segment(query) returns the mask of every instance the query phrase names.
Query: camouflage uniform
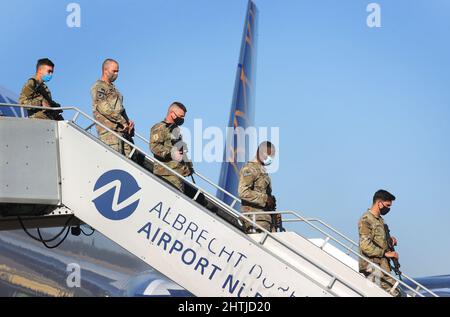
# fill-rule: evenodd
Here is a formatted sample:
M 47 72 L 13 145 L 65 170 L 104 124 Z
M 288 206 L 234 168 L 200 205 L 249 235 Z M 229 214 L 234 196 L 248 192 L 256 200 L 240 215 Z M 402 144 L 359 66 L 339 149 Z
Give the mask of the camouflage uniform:
M 260 212 L 267 211 L 266 207 L 268 199 L 272 194 L 271 180 L 265 168 L 262 164 L 255 160 L 249 162 L 241 169 L 239 177 L 239 183 L 238 194 L 242 201 L 241 207 L 241 211 L 245 213 Z M 261 214 L 255 216 L 255 219 L 258 225 L 259 225 L 268 231 L 274 231 L 272 217 L 273 216 Z M 245 222 L 245 229 L 247 233 L 253 228 L 250 223 Z
M 44 97 L 36 91 L 38 85 L 38 81 L 36 77 L 33 79 L 29 79 L 25 84 L 22 89 L 21 93 L 19 97 L 19 105 L 26 105 L 42 107 L 45 106 L 42 104 L 46 101 Z M 54 119 L 53 115 L 51 111 L 47 111 L 36 109 L 27 109 L 29 118 L 50 120 Z M 42 88 L 46 91 L 49 97 L 51 98 L 51 93 L 45 83 L 41 83 Z
M 179 128 L 164 121 L 163 121 L 151 127 L 150 144 L 150 149 L 156 158 L 167 166 L 175 171 L 184 177 L 192 175 L 193 169 L 192 164 L 189 160 L 186 154 L 187 150 L 185 144 L 184 147 L 184 154 L 182 162 L 175 161 L 172 157 L 172 153 L 178 149 L 175 145 L 184 144 L 181 136 Z M 184 181 L 172 173 L 159 164 L 154 164 L 154 174 L 159 176 L 178 189 L 182 192 L 184 192 Z
M 127 138 L 124 127 L 128 122 L 125 110 L 123 106 L 123 97 L 113 84 L 98 80 L 91 89 L 91 94 L 93 102 L 93 113 L 95 119 L 110 129 L 123 137 Z M 96 127 L 100 140 L 120 153 L 128 156 L 132 150 L 130 146 L 102 127 L 97 125 Z
M 384 221 L 382 217 L 376 218 L 369 209 L 360 219 L 358 224 L 359 234 L 359 246 L 360 254 L 366 257 L 386 271 L 391 273 L 391 269 L 389 259 L 384 256 L 388 249 L 384 226 Z M 389 276 L 378 270 L 362 259 L 359 259 L 359 271 L 371 280 L 381 286 L 385 290 L 389 292 L 392 288 L 396 281 Z M 395 289 L 391 294 L 395 296 L 400 296 L 399 290 Z

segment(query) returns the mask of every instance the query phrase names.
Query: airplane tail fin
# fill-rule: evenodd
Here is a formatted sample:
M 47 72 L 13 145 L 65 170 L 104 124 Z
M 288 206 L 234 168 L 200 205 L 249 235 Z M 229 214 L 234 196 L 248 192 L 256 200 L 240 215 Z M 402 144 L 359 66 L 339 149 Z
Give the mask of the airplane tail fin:
M 234 134 L 228 136 L 224 156 L 224 161 L 222 164 L 219 185 L 232 194 L 237 195 L 237 191 L 239 178 L 239 171 L 249 158 L 249 145 L 247 141 L 243 142 L 239 141 L 244 139 L 239 139 L 239 133 L 254 125 L 255 105 L 256 65 L 257 55 L 257 39 L 258 17 L 258 10 L 253 1 L 249 0 L 246 16 L 238 65 L 229 121 L 228 127 L 233 128 Z M 224 202 L 230 204 L 232 199 L 218 190 L 217 196 Z
M 0 87 L 0 104 L 17 104 L 18 96 L 12 92 L 2 87 Z M 22 117 L 26 116 L 26 111 L 21 108 L 10 106 L 12 107 L 2 107 L 0 110 L 0 116 L 15 117 Z

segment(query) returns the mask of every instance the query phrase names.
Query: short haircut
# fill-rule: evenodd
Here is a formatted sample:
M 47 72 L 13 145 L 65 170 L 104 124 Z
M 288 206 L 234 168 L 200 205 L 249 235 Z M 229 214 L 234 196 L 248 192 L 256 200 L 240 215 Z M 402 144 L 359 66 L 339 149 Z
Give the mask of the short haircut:
M 44 59 L 40 59 L 37 61 L 36 70 L 36 71 L 42 66 L 48 66 L 53 67 L 55 66 L 53 62 L 50 59 L 46 58 L 42 58 Z
M 378 200 L 385 201 L 395 201 L 396 197 L 387 191 L 385 190 L 379 190 L 374 194 L 373 199 L 373 203 L 375 204 Z
M 177 107 L 184 111 L 186 114 L 187 112 L 187 110 L 185 106 L 180 102 L 174 102 L 170 105 L 169 109 L 174 108 L 172 107 Z
M 261 143 L 258 148 L 258 152 L 259 152 L 263 149 L 273 149 L 274 151 L 275 147 L 272 143 L 268 141 L 265 141 Z
M 116 60 L 109 58 L 105 59 L 105 60 L 102 65 L 102 70 L 103 72 L 107 64 L 112 63 L 114 63 L 118 65 L 119 64 Z

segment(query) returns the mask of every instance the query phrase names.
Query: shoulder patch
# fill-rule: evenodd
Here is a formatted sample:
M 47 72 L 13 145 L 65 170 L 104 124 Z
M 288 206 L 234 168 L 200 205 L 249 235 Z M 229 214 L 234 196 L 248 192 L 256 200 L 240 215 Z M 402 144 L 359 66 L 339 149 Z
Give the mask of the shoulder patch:
M 34 78 L 30 78 L 26 83 L 26 85 L 33 86 L 33 87 L 36 86 L 37 82 Z
M 160 130 L 161 124 L 159 123 L 155 124 L 151 129 L 151 133 L 156 133 Z
M 254 174 L 254 170 L 252 168 L 249 164 L 247 164 L 242 168 L 241 172 L 243 177 L 253 176 L 252 175 Z
M 106 93 L 104 89 L 102 88 L 98 89 L 97 88 L 96 96 L 97 100 L 101 100 L 105 99 Z

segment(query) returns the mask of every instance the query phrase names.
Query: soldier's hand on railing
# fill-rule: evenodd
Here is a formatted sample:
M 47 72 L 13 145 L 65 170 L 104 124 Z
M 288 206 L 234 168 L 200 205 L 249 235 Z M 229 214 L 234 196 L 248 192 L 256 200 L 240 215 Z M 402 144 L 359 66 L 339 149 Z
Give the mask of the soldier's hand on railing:
M 399 260 L 399 256 L 397 252 L 388 251 L 390 252 L 386 252 L 385 255 L 386 258 L 391 258 Z
M 43 100 L 42 103 L 42 107 L 50 107 L 49 102 L 48 104 L 47 100 Z

